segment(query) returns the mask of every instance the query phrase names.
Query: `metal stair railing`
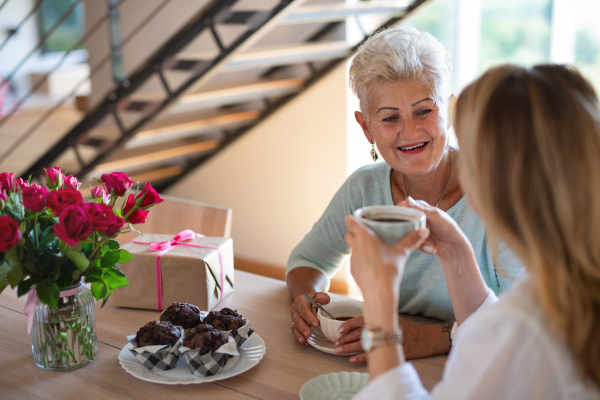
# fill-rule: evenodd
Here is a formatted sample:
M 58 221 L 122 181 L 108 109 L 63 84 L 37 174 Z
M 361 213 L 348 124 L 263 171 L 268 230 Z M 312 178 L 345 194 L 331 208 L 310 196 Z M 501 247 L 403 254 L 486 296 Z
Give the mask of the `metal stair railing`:
M 212 0 L 156 52 L 126 80 L 122 82 L 99 103 L 89 114 L 50 149 L 22 175 L 38 177 L 43 174 L 43 168 L 51 164 L 70 147 L 78 159 L 80 169 L 73 173 L 79 176 L 84 176 L 105 160 L 112 153 L 128 141 L 139 129 L 170 104 L 196 82 L 210 73 L 212 68 L 221 64 L 234 51 L 256 34 L 260 29 L 294 1 L 290 0 L 281 0 L 269 11 L 235 11 L 231 8 L 239 0 Z M 220 51 L 218 55 L 210 61 L 201 61 L 186 65 L 186 70 L 192 71 L 191 77 L 182 84 L 175 88 L 168 84 L 164 71 L 169 68 L 177 69 L 176 54 L 200 34 L 209 30 Z M 131 101 L 128 98 L 153 76 L 158 76 L 163 86 L 166 98 L 155 103 Z M 86 135 L 108 115 L 112 115 L 120 133 L 120 137 L 114 141 L 87 140 Z M 214 26 L 220 24 L 235 24 L 248 27 L 232 44 L 224 44 Z M 89 144 L 96 144 L 100 153 L 89 162 L 84 161 L 77 147 L 81 142 Z M 126 127 L 118 113 L 123 110 L 141 110 L 140 117 L 132 126 Z M 295 0 L 299 3 L 303 0 Z

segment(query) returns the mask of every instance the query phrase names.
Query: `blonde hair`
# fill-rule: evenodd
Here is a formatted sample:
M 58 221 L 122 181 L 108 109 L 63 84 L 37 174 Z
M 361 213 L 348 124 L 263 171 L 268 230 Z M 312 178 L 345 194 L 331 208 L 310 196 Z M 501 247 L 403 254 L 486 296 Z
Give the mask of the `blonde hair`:
M 502 238 L 525 263 L 532 277 L 534 294 L 554 332 L 558 334 L 570 349 L 584 380 L 590 380 L 600 389 L 600 234 L 600 110 L 597 96 L 590 84 L 573 68 L 554 65 L 537 66 L 530 69 L 507 65 L 490 70 L 462 92 L 457 103 L 455 126 L 463 156 L 467 186 L 473 188 L 473 199 L 484 219 L 490 232 Z
M 384 81 L 392 82 L 403 80 L 420 80 L 431 88 L 436 103 L 440 106 L 446 107 L 451 94 L 450 87 L 451 70 L 450 55 L 439 41 L 429 33 L 412 28 L 404 28 L 394 27 L 379 32 L 369 38 L 358 50 L 352 61 L 350 72 L 350 84 L 351 88 L 360 101 L 360 107 L 363 112 L 367 112 L 368 93 L 375 84 Z

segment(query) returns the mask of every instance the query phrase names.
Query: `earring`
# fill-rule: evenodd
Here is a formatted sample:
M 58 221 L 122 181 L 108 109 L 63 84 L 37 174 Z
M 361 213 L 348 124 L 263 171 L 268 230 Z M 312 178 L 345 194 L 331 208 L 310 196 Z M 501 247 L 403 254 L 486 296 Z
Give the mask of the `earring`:
M 370 154 L 374 162 L 376 162 L 377 161 L 379 157 L 375 149 L 374 143 L 372 143 L 372 149 L 370 150 Z

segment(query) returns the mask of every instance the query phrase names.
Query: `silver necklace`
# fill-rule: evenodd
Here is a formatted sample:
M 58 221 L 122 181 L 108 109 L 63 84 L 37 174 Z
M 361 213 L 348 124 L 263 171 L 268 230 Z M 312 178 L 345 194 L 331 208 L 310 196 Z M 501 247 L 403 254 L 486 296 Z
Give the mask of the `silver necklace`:
M 449 184 L 452 175 L 453 161 L 453 148 L 449 146 L 450 157 L 451 155 L 450 173 L 447 181 L 442 194 L 440 198 L 435 207 L 437 208 L 441 202 L 443 198 Z M 406 200 L 408 197 L 406 190 L 404 178 L 404 174 L 402 174 L 402 179 L 403 189 L 405 196 Z

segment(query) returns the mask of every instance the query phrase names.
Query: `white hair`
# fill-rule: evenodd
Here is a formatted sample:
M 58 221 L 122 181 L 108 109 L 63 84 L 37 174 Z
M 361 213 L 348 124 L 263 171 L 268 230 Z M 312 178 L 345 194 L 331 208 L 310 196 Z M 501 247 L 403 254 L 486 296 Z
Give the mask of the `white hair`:
M 450 87 L 450 81 L 452 69 L 449 54 L 435 37 L 428 33 L 412 28 L 405 28 L 393 27 L 379 32 L 372 36 L 360 46 L 350 68 L 350 84 L 351 88 L 360 101 L 360 107 L 362 111 L 367 112 L 368 93 L 374 85 L 382 81 L 392 82 L 403 80 L 419 80 L 431 88 L 435 103 L 446 108 L 451 94 Z

